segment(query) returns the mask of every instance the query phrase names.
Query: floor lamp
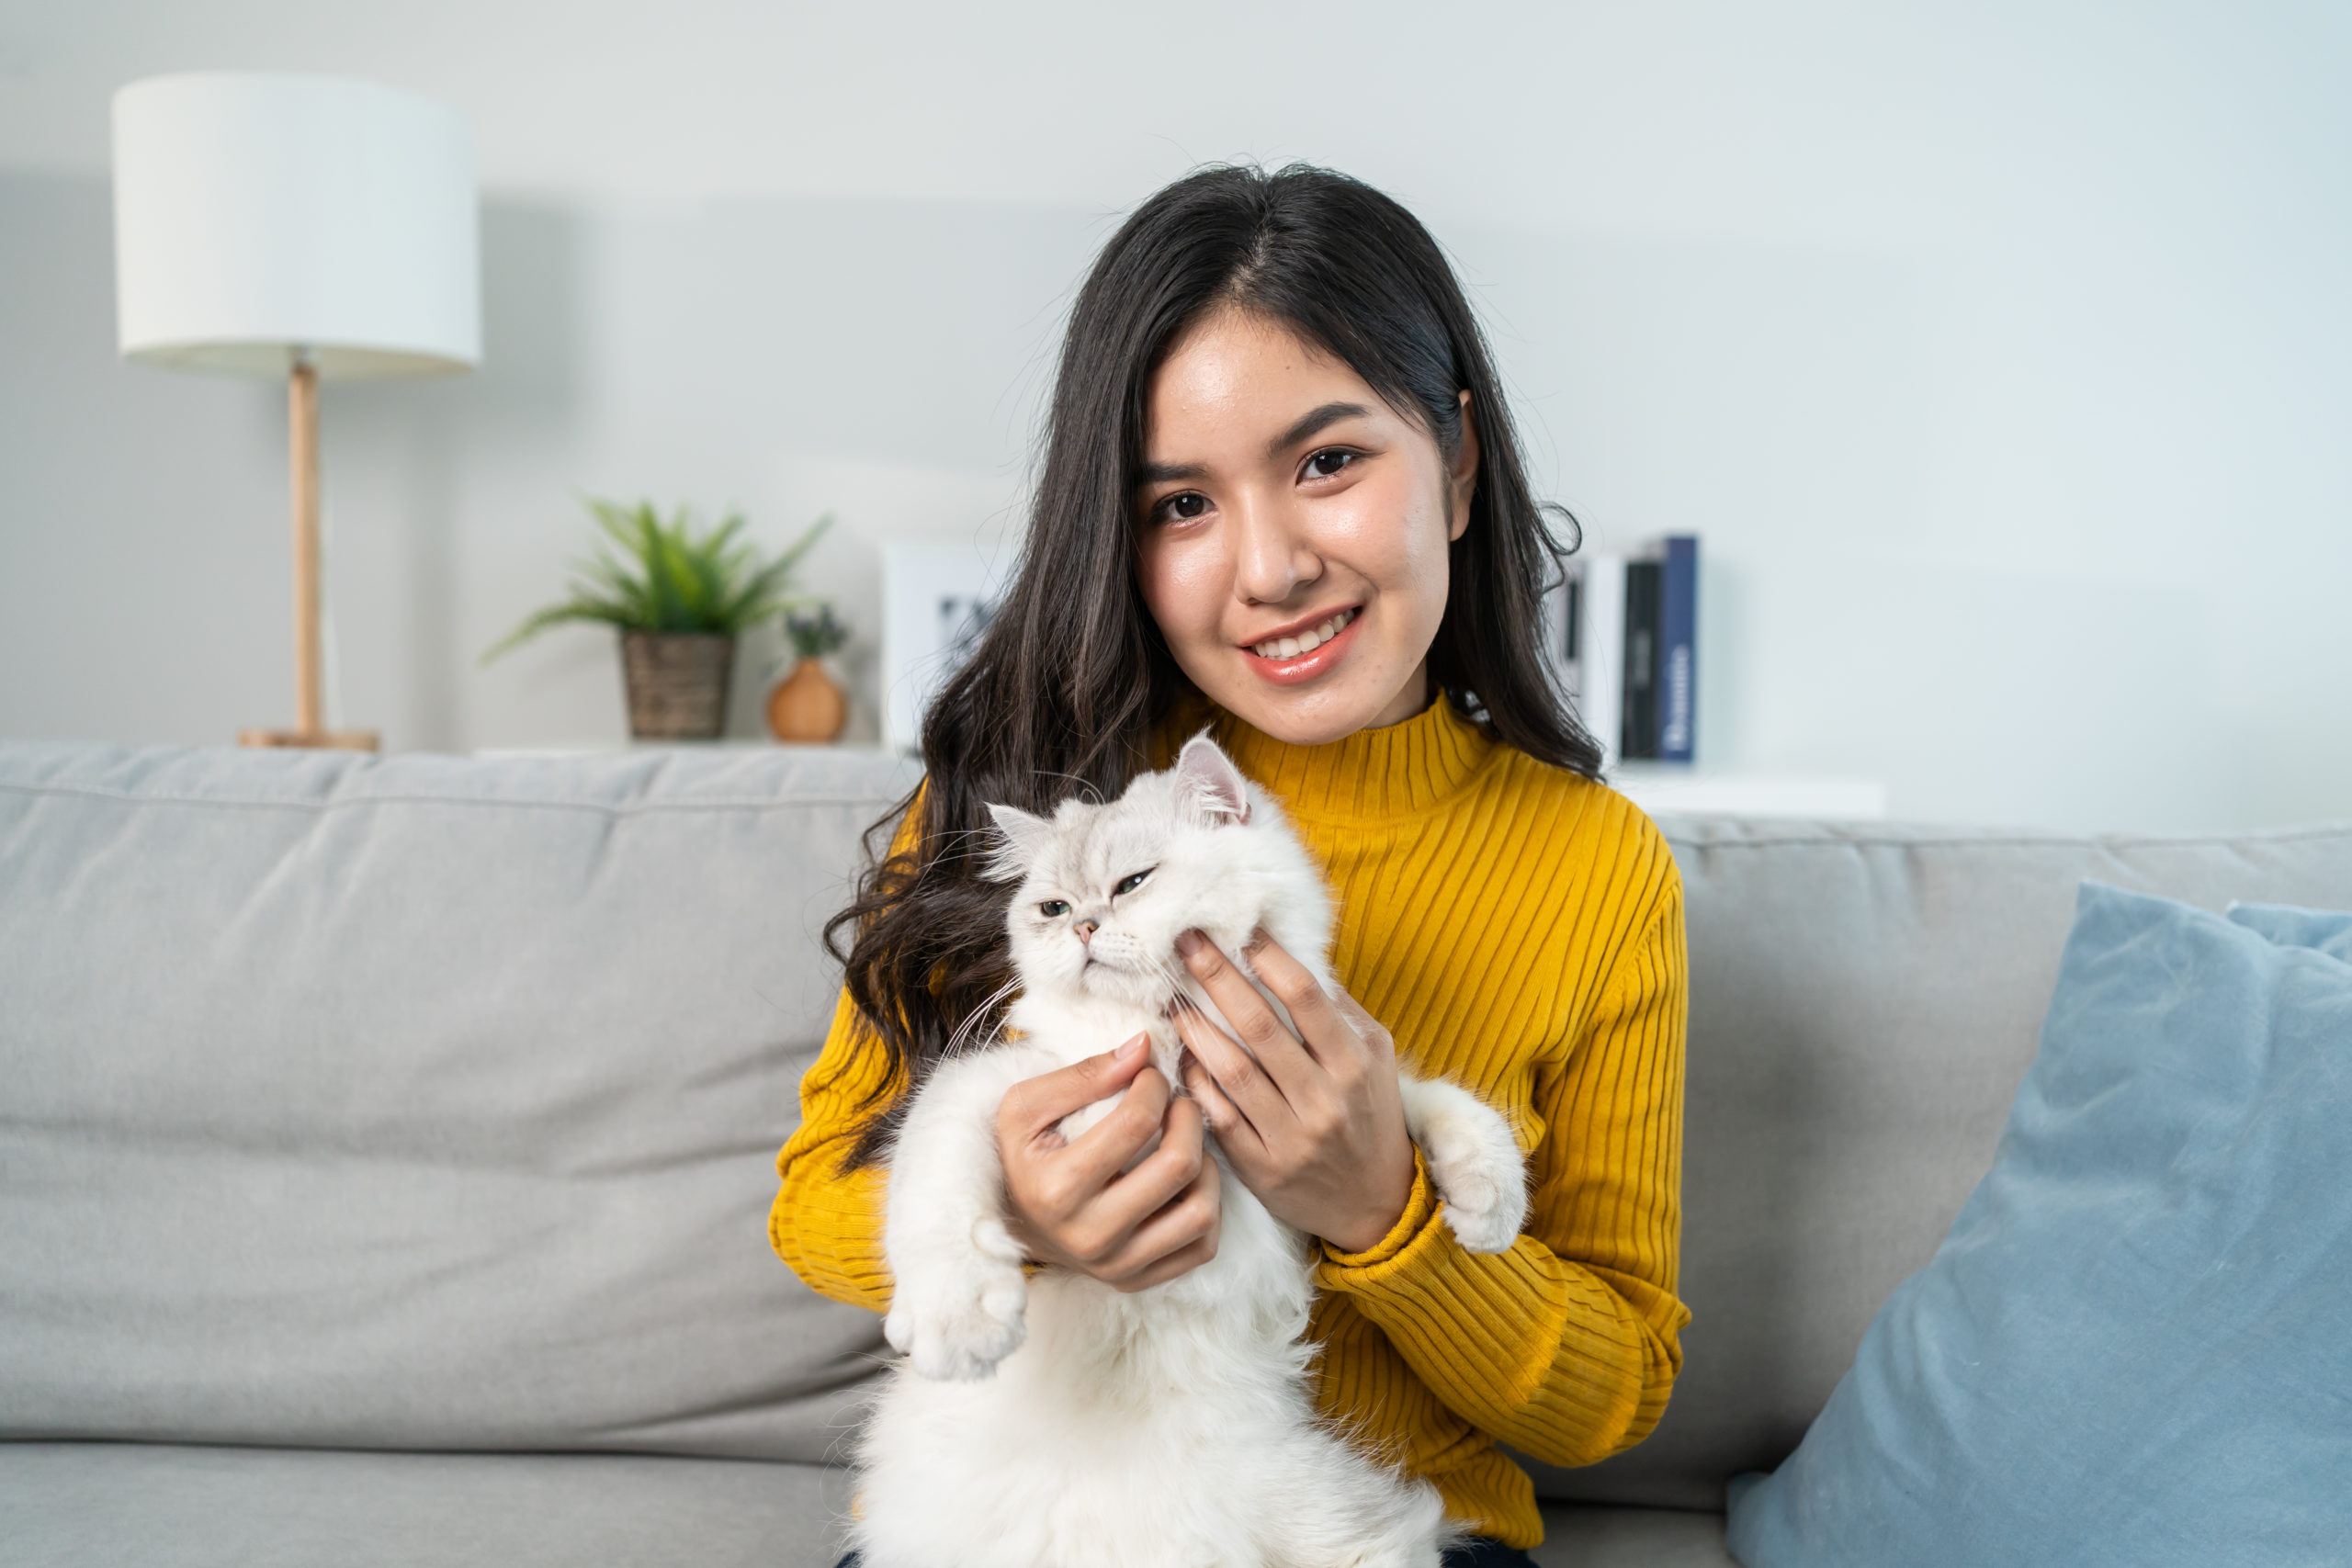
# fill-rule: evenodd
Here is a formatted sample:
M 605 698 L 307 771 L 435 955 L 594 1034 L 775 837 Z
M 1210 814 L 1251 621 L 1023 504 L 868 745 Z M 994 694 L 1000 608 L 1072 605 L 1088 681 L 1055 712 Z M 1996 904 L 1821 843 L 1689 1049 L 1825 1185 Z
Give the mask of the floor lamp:
M 112 100 L 119 351 L 129 361 L 176 368 L 288 380 L 294 558 L 296 728 L 244 730 L 243 745 L 376 749 L 374 732 L 327 729 L 322 692 L 318 397 L 321 380 L 432 377 L 465 371 L 480 362 L 478 208 L 469 127 L 454 109 L 368 82 L 334 77 L 243 73 L 202 73 L 151 78 L 120 88 Z

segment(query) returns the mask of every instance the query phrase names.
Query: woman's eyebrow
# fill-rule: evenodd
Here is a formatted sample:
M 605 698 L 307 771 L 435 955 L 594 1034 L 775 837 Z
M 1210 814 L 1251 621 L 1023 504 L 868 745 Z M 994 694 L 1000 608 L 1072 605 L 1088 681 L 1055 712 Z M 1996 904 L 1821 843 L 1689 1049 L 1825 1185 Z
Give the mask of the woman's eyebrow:
M 1332 424 L 1349 418 L 1368 416 L 1370 409 L 1352 402 L 1333 401 L 1310 411 L 1267 445 L 1269 457 L 1278 457 L 1285 451 L 1307 440 Z M 1197 480 L 1208 476 L 1205 465 L 1147 463 L 1140 469 L 1137 483 L 1143 485 Z
M 1282 434 L 1268 445 L 1269 457 L 1277 457 L 1286 451 L 1309 439 L 1330 425 L 1348 418 L 1367 416 L 1370 411 L 1364 406 L 1350 402 L 1334 401 L 1317 407 L 1302 417 Z

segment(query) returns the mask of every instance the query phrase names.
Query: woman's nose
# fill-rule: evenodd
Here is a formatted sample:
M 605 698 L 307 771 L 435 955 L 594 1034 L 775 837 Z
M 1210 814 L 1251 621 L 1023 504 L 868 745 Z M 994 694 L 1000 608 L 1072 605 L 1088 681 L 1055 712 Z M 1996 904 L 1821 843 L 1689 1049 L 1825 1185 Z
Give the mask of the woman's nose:
M 1091 937 L 1099 928 L 1099 921 L 1091 919 L 1081 919 L 1075 926 L 1076 932 L 1082 943 L 1091 942 Z
M 1239 536 L 1235 565 L 1235 588 L 1241 598 L 1254 604 L 1276 604 L 1290 599 L 1301 586 L 1312 583 L 1323 574 L 1324 563 L 1278 502 L 1239 503 Z

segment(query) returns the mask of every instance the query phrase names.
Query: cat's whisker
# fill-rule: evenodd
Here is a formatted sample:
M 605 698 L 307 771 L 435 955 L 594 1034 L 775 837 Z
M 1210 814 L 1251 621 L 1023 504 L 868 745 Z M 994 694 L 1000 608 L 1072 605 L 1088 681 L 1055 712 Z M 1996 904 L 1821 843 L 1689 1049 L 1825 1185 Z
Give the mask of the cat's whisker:
M 954 1055 L 960 1053 L 973 1029 L 990 1014 L 996 1004 L 1019 988 L 1021 982 L 1017 976 L 1000 987 L 973 1009 L 951 1036 L 942 1052 L 943 1055 Z M 1001 1025 L 990 1031 L 990 1043 L 1001 1029 Z
M 1155 972 L 1166 984 L 1170 993 L 1170 999 L 1167 1006 L 1166 1014 L 1171 1021 L 1184 1013 L 1205 1017 L 1185 988 L 1190 975 L 1180 966 L 1164 960 L 1155 960 Z
M 998 1004 L 1019 988 L 1020 981 L 1016 976 L 1001 986 L 974 1009 L 962 1022 L 950 1043 L 951 1051 L 956 1048 L 977 1024 L 989 1017 Z M 1000 1020 L 990 1032 L 992 1036 L 1002 1027 Z
M 1156 973 L 1168 986 L 1175 1003 L 1189 1007 L 1191 1003 L 1185 989 L 1186 973 L 1179 966 L 1159 960 L 1156 966 Z
M 1037 775 L 1068 779 L 1079 784 L 1093 796 L 1093 801 L 1097 806 L 1103 804 L 1102 794 L 1093 782 L 1075 774 L 1050 770 L 1035 770 Z

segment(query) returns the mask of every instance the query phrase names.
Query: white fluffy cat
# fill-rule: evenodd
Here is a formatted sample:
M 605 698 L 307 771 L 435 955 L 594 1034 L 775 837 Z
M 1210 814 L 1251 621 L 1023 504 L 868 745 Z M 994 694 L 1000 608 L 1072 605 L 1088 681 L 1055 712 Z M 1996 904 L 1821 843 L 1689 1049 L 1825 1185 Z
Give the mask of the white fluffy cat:
M 884 1246 L 896 1285 L 885 1333 L 905 1358 L 886 1381 L 860 1439 L 858 1514 L 850 1537 L 871 1568 L 1434 1568 L 1449 1536 L 1434 1490 L 1359 1452 L 1314 1414 L 1308 1384 L 1312 1266 L 1307 1239 L 1274 1218 L 1225 1168 L 1220 1244 L 1214 1259 L 1169 1282 L 1132 1294 L 1057 1268 L 1028 1277 L 1005 1221 L 994 1115 L 1008 1087 L 1149 1032 L 1156 1066 L 1176 1085 L 1182 1045 L 1168 1014 L 1180 992 L 1230 1033 L 1232 1029 L 1173 954 L 1178 933 L 1198 928 L 1249 973 L 1239 950 L 1261 928 L 1329 987 L 1329 901 L 1317 872 L 1277 807 L 1204 736 L 1191 740 L 1171 770 L 1138 777 L 1114 803 L 1064 803 L 1050 820 L 999 806 L 996 874 L 1021 882 L 1007 919 L 1022 994 L 1006 1017 L 1010 1038 L 941 1061 L 909 1107 L 889 1166 Z M 1526 1208 L 1522 1157 L 1502 1117 L 1457 1085 L 1403 1077 L 1405 1114 L 1461 1246 L 1499 1252 L 1518 1235 Z M 1065 1120 L 1073 1138 L 1115 1105 L 1114 1097 Z

